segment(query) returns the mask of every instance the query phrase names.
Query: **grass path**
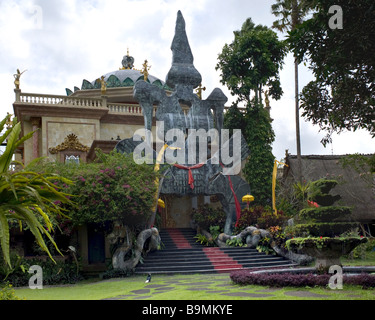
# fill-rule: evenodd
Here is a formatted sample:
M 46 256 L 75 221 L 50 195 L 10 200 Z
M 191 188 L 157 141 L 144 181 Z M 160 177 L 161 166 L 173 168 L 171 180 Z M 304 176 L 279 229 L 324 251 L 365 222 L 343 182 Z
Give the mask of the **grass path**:
M 135 276 L 124 278 L 104 280 L 96 279 L 86 280 L 75 285 L 53 286 L 45 286 L 42 290 L 25 288 L 16 288 L 16 295 L 27 300 L 250 300 L 346 300 L 375 300 L 375 290 L 371 289 L 364 290 L 357 286 L 344 285 L 343 290 L 332 290 L 328 288 L 271 288 L 259 286 L 240 286 L 231 282 L 228 274 L 192 274 L 188 275 L 153 275 L 151 282 L 146 284 L 144 276 Z

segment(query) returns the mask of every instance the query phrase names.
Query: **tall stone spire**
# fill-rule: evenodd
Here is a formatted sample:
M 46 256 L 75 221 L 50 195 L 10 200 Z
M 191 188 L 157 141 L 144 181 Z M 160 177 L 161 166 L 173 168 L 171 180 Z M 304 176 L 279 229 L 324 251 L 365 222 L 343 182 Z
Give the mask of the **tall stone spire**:
M 196 69 L 193 64 L 194 58 L 190 48 L 189 42 L 186 34 L 185 25 L 185 21 L 182 15 L 181 11 L 178 11 L 174 37 L 172 43 L 171 47 L 172 53 L 172 65 L 167 75 L 166 80 L 167 85 L 173 88 L 179 84 L 188 86 L 194 88 L 198 87 L 202 81 L 202 78 L 200 74 Z

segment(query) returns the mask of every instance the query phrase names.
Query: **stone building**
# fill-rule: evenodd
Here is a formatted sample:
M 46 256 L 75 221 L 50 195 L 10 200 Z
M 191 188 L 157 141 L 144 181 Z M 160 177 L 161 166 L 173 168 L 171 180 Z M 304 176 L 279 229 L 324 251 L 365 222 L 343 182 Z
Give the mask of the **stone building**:
M 17 85 L 15 90 L 14 114 L 21 123 L 23 136 L 39 128 L 31 138 L 23 143 L 16 152 L 16 159 L 26 165 L 36 158 L 45 156 L 63 162 L 73 161 L 89 162 L 95 159 L 95 149 L 99 148 L 106 153 L 112 151 L 118 142 L 123 139 L 131 138 L 136 130 L 146 127 L 141 107 L 133 96 L 133 88 L 135 83 L 140 80 L 144 80 L 165 90 L 168 96 L 172 91 L 163 81 L 148 73 L 149 67 L 146 60 L 141 71 L 134 68 L 134 58 L 128 54 L 122 59 L 122 67 L 91 81 L 84 79 L 80 88 L 75 86 L 73 90 L 66 89 L 67 96 L 22 92 L 21 86 Z M 84 270 L 103 270 L 105 267 L 104 260 L 110 258 L 109 244 L 102 231 L 96 229 L 96 225 L 86 225 L 79 228 L 76 234 L 79 253 L 82 259 Z M 210 201 L 210 197 L 179 198 L 177 202 L 169 196 L 164 196 L 166 208 L 162 210 L 162 227 L 190 227 L 190 215 L 192 208 Z M 28 250 L 25 246 L 25 242 L 33 242 L 33 237 L 26 234 L 15 233 L 13 239 L 18 239 L 26 255 Z M 155 105 L 153 117 L 153 132 L 155 135 Z M 184 112 L 188 112 L 188 107 L 182 106 Z
M 144 70 L 138 70 L 133 67 L 133 58 L 128 54 L 122 61 L 123 67 L 116 71 L 110 72 L 93 81 L 83 80 L 81 88 L 74 87 L 74 92 L 66 88 L 67 96 L 51 95 L 32 93 L 23 93 L 20 88 L 15 88 L 16 98 L 14 104 L 14 113 L 22 125 L 22 133 L 25 134 L 38 128 L 32 139 L 28 140 L 17 152 L 17 159 L 27 164 L 36 157 L 47 156 L 60 161 L 92 161 L 95 155 L 94 148 L 100 148 L 104 151 L 113 150 L 117 140 L 132 137 L 136 130 L 144 127 L 142 111 L 138 103 L 133 97 L 133 85 L 139 80 L 145 80 Z M 163 81 L 151 75 L 147 75 L 147 81 L 168 91 Z

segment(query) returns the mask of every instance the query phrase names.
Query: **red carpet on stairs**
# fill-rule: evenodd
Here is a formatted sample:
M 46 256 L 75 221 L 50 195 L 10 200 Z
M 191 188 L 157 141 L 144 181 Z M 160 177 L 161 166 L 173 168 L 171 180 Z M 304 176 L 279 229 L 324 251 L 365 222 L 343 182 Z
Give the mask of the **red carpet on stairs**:
M 243 268 L 243 266 L 236 261 L 217 247 L 208 247 L 202 249 L 206 256 L 207 256 L 211 263 L 217 271 L 223 270 Z
M 188 249 L 192 248 L 190 244 L 186 238 L 183 234 L 179 229 L 168 229 L 168 233 L 173 242 L 179 250 L 180 249 Z

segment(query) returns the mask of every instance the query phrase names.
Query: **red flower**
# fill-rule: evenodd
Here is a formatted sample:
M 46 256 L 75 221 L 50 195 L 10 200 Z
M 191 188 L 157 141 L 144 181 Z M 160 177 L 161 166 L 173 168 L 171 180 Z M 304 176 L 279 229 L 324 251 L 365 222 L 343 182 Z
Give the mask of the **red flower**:
M 309 207 L 319 207 L 319 206 L 316 202 L 310 201 L 308 199 L 307 203 L 308 202 Z

